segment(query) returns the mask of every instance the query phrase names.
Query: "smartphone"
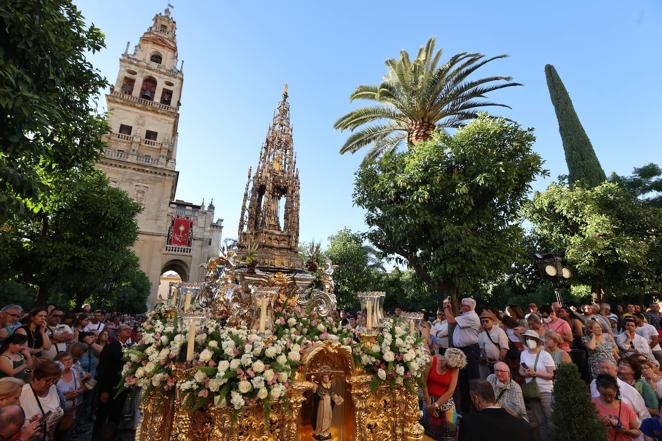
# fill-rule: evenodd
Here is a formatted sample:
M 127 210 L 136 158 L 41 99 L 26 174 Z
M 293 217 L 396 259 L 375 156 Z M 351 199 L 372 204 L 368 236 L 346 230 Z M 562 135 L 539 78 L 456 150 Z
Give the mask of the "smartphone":
M 526 363 L 522 362 L 521 365 L 524 369 L 528 369 L 528 365 L 527 367 Z

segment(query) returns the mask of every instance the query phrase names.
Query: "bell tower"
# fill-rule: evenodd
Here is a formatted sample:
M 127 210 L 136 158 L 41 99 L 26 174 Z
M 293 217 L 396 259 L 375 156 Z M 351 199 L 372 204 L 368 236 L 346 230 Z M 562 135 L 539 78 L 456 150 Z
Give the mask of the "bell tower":
M 254 174 L 249 170 L 241 211 L 238 235 L 239 256 L 244 257 L 248 249 L 253 248 L 257 258 L 257 267 L 266 270 L 291 271 L 302 271 L 303 265 L 298 253 L 299 229 L 299 199 L 300 189 L 299 174 L 296 164 L 290 120 L 290 111 L 287 84 L 284 89 L 282 99 L 278 105 L 261 151 L 257 167 Z
M 195 254 L 195 224 L 193 215 L 178 215 L 181 207 L 171 208 L 171 201 L 175 201 L 178 178 L 176 163 L 180 101 L 184 77 L 182 69 L 183 62 L 179 63 L 176 36 L 176 23 L 171 16 L 171 12 L 168 7 L 164 12 L 155 15 L 149 28 L 143 33 L 133 51 L 129 53 L 129 42 L 119 60 L 119 70 L 115 83 L 106 96 L 109 128 L 106 150 L 97 167 L 107 175 L 111 184 L 124 190 L 144 208 L 137 218 L 140 233 L 133 249 L 139 258 L 141 269 L 150 277 L 151 291 L 148 304 L 153 305 L 156 301 L 160 277 L 164 268 L 164 262 L 177 261 L 183 270 L 178 271 L 184 280 L 196 280 L 198 273 L 191 271 Z M 174 219 L 178 216 L 185 220 L 187 239 L 177 242 L 177 246 L 170 246 L 168 240 Z M 199 259 L 206 259 L 206 252 Z M 213 215 L 213 209 L 208 217 Z

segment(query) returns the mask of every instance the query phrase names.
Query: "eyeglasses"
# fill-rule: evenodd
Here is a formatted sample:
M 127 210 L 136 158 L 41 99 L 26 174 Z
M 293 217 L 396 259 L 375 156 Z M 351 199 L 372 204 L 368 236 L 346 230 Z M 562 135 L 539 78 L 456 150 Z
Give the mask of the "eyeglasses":
M 511 371 L 507 370 L 501 370 L 495 369 L 495 372 L 502 373 L 508 373 Z
M 491 320 L 489 319 L 482 319 L 480 320 L 482 324 L 483 323 L 491 322 Z
M 16 313 L 5 313 L 11 317 L 19 317 L 20 314 Z

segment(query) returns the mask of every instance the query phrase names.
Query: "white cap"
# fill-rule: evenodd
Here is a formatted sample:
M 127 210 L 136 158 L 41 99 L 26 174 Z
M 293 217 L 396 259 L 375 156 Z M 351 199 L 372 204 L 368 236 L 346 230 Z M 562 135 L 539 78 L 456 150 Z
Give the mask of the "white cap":
M 461 305 L 465 305 L 470 307 L 473 311 L 475 309 L 476 305 L 476 301 L 472 298 L 466 297 L 468 298 L 463 298 L 461 301 Z

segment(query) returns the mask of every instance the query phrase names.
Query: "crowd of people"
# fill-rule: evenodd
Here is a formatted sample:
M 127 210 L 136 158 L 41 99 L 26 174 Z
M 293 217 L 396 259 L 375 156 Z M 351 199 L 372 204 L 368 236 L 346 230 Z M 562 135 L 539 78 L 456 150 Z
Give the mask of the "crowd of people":
M 532 303 L 526 312 L 513 304 L 502 311 L 494 308 L 477 309 L 473 298 L 463 298 L 456 315 L 448 301 L 434 316 L 423 320 L 420 329 L 432 355 L 421 393 L 421 405 L 426 433 L 433 439 L 470 441 L 489 439 L 550 441 L 553 437 L 552 412 L 556 369 L 567 362 L 576 364 L 588 387 L 599 418 L 606 427 L 609 440 L 624 441 L 638 440 L 655 441 L 662 439 L 662 374 L 660 370 L 662 314 L 658 302 L 646 308 L 636 305 L 617 306 L 613 313 L 609 304 L 591 304 L 573 309 L 556 303 L 539 307 Z M 78 311 L 66 311 L 54 304 L 27 311 L 13 304 L 0 308 L 0 440 L 116 440 L 122 421 L 133 421 L 136 396 L 127 392 L 117 395 L 114 389 L 119 382 L 123 364 L 123 349 L 140 340 L 141 317 L 92 311 L 88 304 Z
M 655 302 L 644 308 L 638 305 L 618 305 L 613 313 L 609 304 L 587 304 L 579 308 L 562 306 L 559 302 L 539 307 L 531 302 L 526 313 L 520 306 L 510 305 L 502 311 L 495 308 L 476 309 L 476 302 L 471 298 L 461 299 L 460 314 L 454 314 L 449 302 L 444 302 L 444 308 L 422 323 L 421 331 L 433 355 L 421 396 L 426 434 L 436 440 L 456 440 L 467 441 L 497 439 L 512 441 L 527 440 L 551 441 L 555 429 L 551 423 L 556 368 L 565 363 L 575 363 L 587 385 L 586 392 L 591 394 L 598 418 L 606 427 L 609 441 L 662 440 L 662 414 L 659 407 L 662 399 L 661 349 L 660 344 L 662 317 L 659 304 Z
M 10 304 L 0 309 L 0 440 L 40 441 L 89 440 L 116 440 L 123 420 L 132 420 L 134 406 L 128 398 L 127 391 L 117 396 L 115 388 L 119 382 L 123 363 L 123 348 L 139 340 L 141 317 L 106 313 L 100 310 L 92 311 L 90 305 L 84 305 L 79 311 L 67 311 L 54 304 L 25 311 L 20 305 Z

